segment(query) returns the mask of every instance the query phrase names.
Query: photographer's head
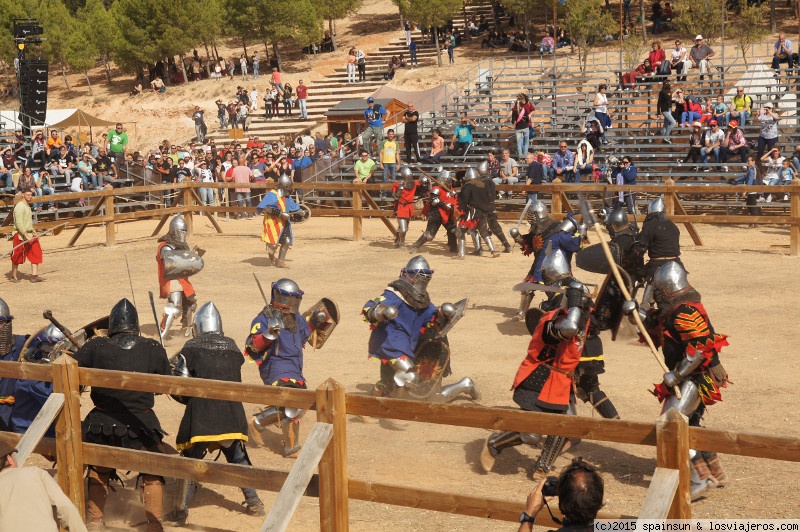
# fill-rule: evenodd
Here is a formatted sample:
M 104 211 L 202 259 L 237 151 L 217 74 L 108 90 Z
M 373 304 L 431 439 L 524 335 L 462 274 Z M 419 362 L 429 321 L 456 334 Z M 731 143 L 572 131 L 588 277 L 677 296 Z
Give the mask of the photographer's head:
M 590 525 L 603 505 L 604 487 L 603 479 L 592 465 L 580 458 L 573 459 L 572 463 L 563 470 L 559 477 L 558 495 L 559 499 L 559 508 L 564 517 L 564 525 Z

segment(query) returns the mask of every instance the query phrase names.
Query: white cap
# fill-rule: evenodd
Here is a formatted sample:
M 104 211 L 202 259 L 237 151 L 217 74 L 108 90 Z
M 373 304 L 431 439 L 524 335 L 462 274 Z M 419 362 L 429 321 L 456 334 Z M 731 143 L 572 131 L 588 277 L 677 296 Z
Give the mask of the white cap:
M 772 102 L 766 102 L 764 105 L 765 108 L 773 108 L 773 106 Z
M 701 40 L 703 39 L 702 35 L 699 35 L 699 34 L 695 37 L 695 41 L 697 40 Z

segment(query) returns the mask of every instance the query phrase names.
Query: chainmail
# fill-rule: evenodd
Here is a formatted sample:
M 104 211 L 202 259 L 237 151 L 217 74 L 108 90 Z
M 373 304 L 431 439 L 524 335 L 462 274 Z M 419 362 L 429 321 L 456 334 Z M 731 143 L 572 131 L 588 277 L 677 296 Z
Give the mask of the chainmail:
M 400 278 L 389 283 L 389 287 L 397 291 L 405 302 L 415 309 L 426 309 L 430 304 L 430 297 L 426 290 L 422 295 L 417 291 L 414 285 L 404 278 Z
M 12 320 L 5 320 L 0 323 L 0 356 L 3 356 L 9 353 L 13 347 L 14 341 L 12 327 Z
M 204 333 L 188 341 L 185 346 L 187 348 L 195 348 L 193 347 L 217 351 L 231 350 L 238 351 L 239 350 L 234 341 L 230 338 L 217 333 L 210 333 Z
M 108 342 L 119 347 L 126 350 L 130 349 L 135 346 L 140 337 L 138 334 L 134 334 L 129 332 L 121 332 L 114 335 L 108 338 Z
M 671 297 L 662 300 L 658 293 L 654 294 L 654 299 L 655 299 L 659 309 L 659 318 L 666 318 L 680 305 L 687 302 L 701 302 L 701 295 L 693 287 L 689 286 L 679 293 Z

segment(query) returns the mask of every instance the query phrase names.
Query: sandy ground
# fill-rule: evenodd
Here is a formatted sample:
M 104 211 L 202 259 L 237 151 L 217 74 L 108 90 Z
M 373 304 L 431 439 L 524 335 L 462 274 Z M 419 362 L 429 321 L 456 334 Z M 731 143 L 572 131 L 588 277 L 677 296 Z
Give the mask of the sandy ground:
M 323 350 L 306 352 L 305 373 L 312 388 L 332 376 L 354 393 L 366 393 L 378 376 L 378 365 L 366 359 L 369 330 L 358 314 L 364 301 L 379 294 L 410 257 L 392 246 L 388 233 L 378 220 L 365 221 L 363 242 L 353 242 L 350 219 L 316 218 L 296 228 L 297 245 L 290 253 L 288 271 L 268 266 L 257 220 L 222 223 L 225 234 L 217 235 L 206 219 L 196 217 L 195 234 L 189 241 L 207 249 L 205 269 L 193 278 L 200 303 L 211 300 L 220 308 L 226 333 L 242 345 L 252 318 L 264 306 L 251 275 L 255 271 L 265 285 L 283 276 L 292 276 L 305 292 L 307 305 L 323 296 L 335 299 L 344 317 Z M 734 384 L 724 391 L 724 402 L 710 408 L 704 423 L 711 428 L 797 436 L 800 423 L 795 363 L 786 351 L 793 350 L 792 302 L 797 291 L 797 259 L 785 256 L 788 233 L 784 228 L 766 226 L 758 230 L 730 227 L 699 226 L 706 245 L 698 248 L 683 234 L 684 261 L 717 330 L 731 336 L 722 358 Z M 118 224 L 117 247 L 105 248 L 103 228 L 89 228 L 74 249 L 65 248 L 72 231 L 45 240 L 44 284 L 12 284 L 3 278 L 0 292 L 15 314 L 15 332 L 27 334 L 44 325 L 41 313 L 46 308 L 73 330 L 106 313 L 120 297 L 131 297 L 124 259 L 128 256 L 144 334 L 154 335 L 151 313 L 145 305 L 148 290 L 156 291 L 155 238 L 149 237 L 157 221 Z M 526 446 L 504 451 L 491 474 L 481 474 L 476 461 L 487 430 L 418 424 L 365 424 L 353 418 L 348 425 L 348 459 L 351 478 L 522 501 L 532 486 L 526 472 L 538 452 Z M 423 250 L 436 272 L 429 289 L 436 304 L 469 297 L 469 312 L 450 334 L 454 374 L 448 382 L 469 374 L 483 391 L 482 405 L 515 408 L 508 388 L 529 340 L 523 325 L 510 320 L 519 302 L 511 287 L 525 275 L 531 261 L 518 252 L 495 259 L 469 257 L 463 262 L 450 258 L 440 237 Z M 800 493 L 785 489 L 784 480 L 800 473 L 799 464 L 724 455 L 731 484 L 692 506 L 697 517 L 796 517 Z M 651 355 L 626 331 L 616 343 L 604 336 L 608 368 L 600 381 L 624 419 L 651 422 L 659 415 L 659 404 L 646 391 L 662 374 Z M 556 462 L 560 469 L 573 455 L 582 455 L 599 466 L 606 482 L 607 510 L 636 515 L 655 466 L 655 448 L 585 441 Z M 389 522 L 404 530 L 514 530 L 514 524 L 351 501 L 351 529 L 372 530 Z M 241 513 L 242 495 L 236 488 L 204 485 L 191 508 L 190 530 L 258 530 L 259 520 Z M 130 482 L 110 496 L 108 519 L 119 531 L 141 522 L 143 516 Z M 267 438 L 269 447 L 249 449 L 254 464 L 287 469 L 294 463 L 279 456 L 280 436 L 276 429 Z M 184 407 L 167 397 L 157 397 L 156 410 L 172 442 Z M 305 498 L 291 523 L 292 531 L 318 528 L 318 500 Z M 260 383 L 255 364 L 243 366 L 244 382 Z M 183 342 L 177 336 L 167 344 L 171 356 Z M 585 282 L 601 282 L 600 276 L 578 272 Z M 416 221 L 409 233 L 415 240 L 424 227 Z M 579 404 L 579 416 L 593 416 L 587 405 Z M 268 508 L 276 494 L 261 493 Z M 92 406 L 87 394 L 81 399 L 85 412 Z M 312 423 L 302 426 L 305 437 Z

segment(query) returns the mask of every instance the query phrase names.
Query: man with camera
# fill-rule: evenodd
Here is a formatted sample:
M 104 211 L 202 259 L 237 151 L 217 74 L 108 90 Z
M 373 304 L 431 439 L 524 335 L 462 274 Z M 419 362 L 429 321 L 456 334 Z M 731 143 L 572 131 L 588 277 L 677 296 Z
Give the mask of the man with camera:
M 603 504 L 604 488 L 603 480 L 592 465 L 578 457 L 562 471 L 559 477 L 550 476 L 540 481 L 527 497 L 526 508 L 520 517 L 519 532 L 532 532 L 537 513 L 547 504 L 545 497 L 558 496 L 558 503 L 559 509 L 563 515 L 563 521 L 554 520 L 563 526 L 557 530 L 575 532 L 593 530 L 593 522 Z

